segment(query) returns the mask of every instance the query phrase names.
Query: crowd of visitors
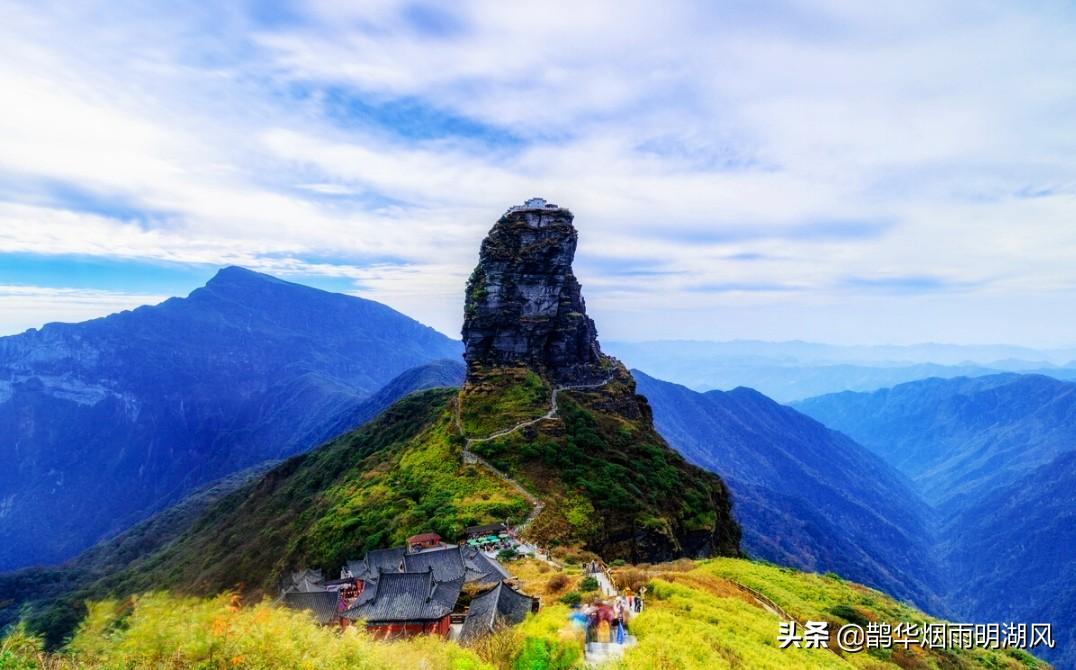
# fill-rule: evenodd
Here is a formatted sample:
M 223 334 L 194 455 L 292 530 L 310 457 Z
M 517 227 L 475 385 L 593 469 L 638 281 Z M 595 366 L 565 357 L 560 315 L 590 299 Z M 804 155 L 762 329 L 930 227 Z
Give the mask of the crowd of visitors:
M 633 593 L 629 587 L 618 593 L 597 597 L 588 604 L 574 607 L 569 617 L 572 622 L 585 632 L 586 643 L 613 643 L 623 645 L 629 633 L 631 619 L 643 609 L 643 598 L 645 586 L 639 594 Z M 583 567 L 586 575 L 597 575 L 604 572 L 604 565 L 594 560 Z

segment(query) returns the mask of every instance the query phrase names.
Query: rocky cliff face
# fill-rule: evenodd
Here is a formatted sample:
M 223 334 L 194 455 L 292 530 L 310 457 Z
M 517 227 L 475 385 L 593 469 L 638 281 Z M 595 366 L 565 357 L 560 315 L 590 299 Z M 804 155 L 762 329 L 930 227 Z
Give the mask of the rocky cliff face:
M 591 383 L 606 378 L 594 323 L 586 314 L 580 286 L 571 268 L 577 244 L 577 234 L 570 211 L 536 198 L 510 209 L 500 218 L 482 243 L 479 262 L 470 279 L 467 288 L 463 334 L 469 371 L 500 366 L 527 366 L 558 383 L 569 384 Z

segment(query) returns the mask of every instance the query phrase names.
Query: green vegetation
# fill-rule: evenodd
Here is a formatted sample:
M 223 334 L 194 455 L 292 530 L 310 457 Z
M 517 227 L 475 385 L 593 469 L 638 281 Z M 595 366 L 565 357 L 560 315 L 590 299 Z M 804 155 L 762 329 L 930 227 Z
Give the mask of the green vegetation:
M 73 640 L 58 653 L 44 653 L 41 641 L 19 626 L 0 642 L 0 667 L 4 670 L 64 670 L 76 668 L 208 668 L 314 668 L 501 670 L 582 670 L 583 634 L 568 623 L 569 606 L 582 598 L 578 591 L 569 592 L 566 604 L 551 603 L 516 627 L 502 629 L 466 648 L 431 636 L 392 642 L 374 641 L 361 630 L 318 626 L 307 616 L 266 603 L 240 607 L 230 593 L 207 599 L 156 593 L 93 603 Z M 638 640 L 617 667 L 621 670 L 698 670 L 745 668 L 764 670 L 806 669 L 937 670 L 1044 670 L 1047 666 L 1024 652 L 1012 650 L 890 650 L 883 652 L 843 653 L 835 649 L 778 648 L 778 617 L 746 588 L 755 589 L 798 620 L 827 620 L 833 627 L 850 619 L 832 615 L 843 611 L 866 621 L 919 622 L 932 619 L 873 590 L 838 579 L 737 559 L 718 559 L 702 562 L 682 561 L 656 565 L 626 566 L 612 573 L 619 586 L 647 583 L 646 609 L 631 621 L 631 632 Z M 527 591 L 557 575 L 567 584 L 569 576 L 530 559 L 515 563 Z
M 597 580 L 594 576 L 588 575 L 581 580 L 578 586 L 578 590 L 582 592 L 590 592 L 597 591 L 599 587 L 599 584 Z
M 771 599 L 798 621 L 829 621 L 831 632 L 855 619 L 890 623 L 931 621 L 935 620 L 874 590 L 839 579 L 744 560 L 718 559 L 698 563 L 686 562 L 649 568 L 650 583 L 646 610 L 633 622 L 632 630 L 640 643 L 625 656 L 625 668 L 664 668 L 703 669 L 736 667 L 782 670 L 786 668 L 913 668 L 922 669 L 1005 668 L 1011 670 L 1048 667 L 1020 650 L 924 650 L 916 647 L 855 653 L 839 653 L 834 639 L 833 649 L 777 648 L 778 616 L 768 611 L 743 586 L 749 587 Z M 854 613 L 853 617 L 835 617 L 835 611 Z
M 404 643 L 378 643 L 356 627 L 343 632 L 317 625 L 308 615 L 263 603 L 249 608 L 232 608 L 228 594 L 205 600 L 154 593 L 135 597 L 128 602 L 106 601 L 93 604 L 73 640 L 61 653 L 45 654 L 40 651 L 40 641 L 18 632 L 4 641 L 0 657 L 0 668 L 64 670 L 78 668 L 123 668 L 134 670 L 203 668 L 208 669 L 294 669 L 327 670 L 351 668 L 382 670 L 421 668 L 444 670 L 477 670 L 490 668 L 477 654 L 436 638 L 420 638 Z
M 465 435 L 472 438 L 481 438 L 524 421 L 542 416 L 549 410 L 552 388 L 536 373 L 527 367 L 513 368 L 499 368 L 482 373 L 472 372 L 461 396 L 460 418 Z
M 472 272 L 468 280 L 465 295 L 464 313 L 468 317 L 473 317 L 476 310 L 476 303 L 484 298 L 488 295 L 487 278 L 480 264 Z
M 527 502 L 498 478 L 478 467 L 462 467 L 458 448 L 451 437 L 453 391 L 441 389 L 409 395 L 366 426 L 306 455 L 292 459 L 269 473 L 264 479 L 234 494 L 230 504 L 217 505 L 189 534 L 155 557 L 155 563 L 137 572 L 141 590 L 176 585 L 204 595 L 243 584 L 249 588 L 272 589 L 281 574 L 300 565 L 335 572 L 346 559 L 359 557 L 368 549 L 403 543 L 407 536 L 430 529 L 454 540 L 466 526 L 526 514 Z
M 558 394 L 558 421 L 545 421 L 494 440 L 474 444 L 471 449 L 539 494 L 549 505 L 531 529 L 531 535 L 545 545 L 583 547 L 610 559 L 645 560 L 671 557 L 682 551 L 692 553 L 701 549 L 683 545 L 686 538 L 703 538 L 703 544 L 718 530 L 714 550 L 727 555 L 738 552 L 739 531 L 731 517 L 728 491 L 719 478 L 687 463 L 681 456 L 667 446 L 653 428 L 645 403 L 634 394 L 633 382 L 625 369 L 617 366 L 614 380 L 600 389 L 565 391 Z M 511 388 L 485 392 L 487 398 L 519 398 L 535 387 L 517 383 Z M 522 411 L 517 408 L 515 416 L 541 415 L 537 410 Z M 464 408 L 473 407 L 470 392 L 464 394 Z M 640 537 L 645 537 L 646 549 L 640 548 Z
M 430 530 L 454 540 L 466 526 L 525 516 L 530 506 L 518 492 L 481 467 L 463 466 L 453 426 L 454 390 L 439 389 L 413 394 L 393 405 L 376 420 L 309 453 L 291 459 L 218 501 L 185 533 L 157 551 L 131 563 L 124 569 L 71 592 L 66 597 L 38 602 L 27 618 L 31 632 L 46 634 L 51 647 L 63 641 L 83 614 L 80 602 L 167 588 L 196 595 L 210 595 L 234 588 L 251 595 L 274 592 L 281 574 L 298 567 L 312 567 L 333 575 L 347 559 L 360 558 L 367 549 L 402 543 L 408 535 Z
M 514 656 L 511 668 L 515 670 L 566 670 L 581 667 L 583 658 L 583 635 L 565 624 L 570 610 L 565 605 L 554 605 L 545 608 L 536 615 L 528 617 L 517 629 L 517 639 L 522 642 Z

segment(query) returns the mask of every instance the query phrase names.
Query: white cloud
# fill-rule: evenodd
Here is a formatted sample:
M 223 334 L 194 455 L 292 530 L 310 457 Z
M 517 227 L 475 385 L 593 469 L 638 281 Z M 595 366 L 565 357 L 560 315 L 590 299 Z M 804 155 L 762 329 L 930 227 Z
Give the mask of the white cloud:
M 475 259 L 479 240 L 503 208 L 533 194 L 571 206 L 581 229 L 580 274 L 611 336 L 784 337 L 935 339 L 934 327 L 956 340 L 980 337 L 971 325 L 1005 319 L 1001 306 L 1022 304 L 1020 323 L 1003 324 L 1014 341 L 1048 340 L 1055 312 L 1075 297 L 1076 119 L 1070 78 L 1076 62 L 1073 16 L 1069 8 L 914 2 L 886 9 L 843 2 L 708 6 L 642 3 L 501 3 L 483 0 L 453 5 L 453 16 L 432 15 L 424 26 L 397 3 L 314 3 L 300 20 L 266 21 L 206 4 L 175 13 L 168 6 L 44 8 L 10 5 L 0 15 L 0 84 L 14 103 L 0 108 L 0 181 L 0 201 L 0 251 L 246 265 L 283 274 L 315 273 L 353 278 L 358 289 L 452 332 L 457 328 L 462 283 Z M 343 120 L 324 107 L 332 90 L 366 104 Z M 96 198 L 95 206 L 49 195 L 52 184 L 74 185 Z M 943 327 L 914 317 L 925 303 L 946 305 Z M 655 311 L 684 316 L 635 324 L 632 315 Z M 880 294 L 876 287 L 917 284 L 930 290 Z M 398 131 L 416 114 L 427 116 L 419 132 Z
M 0 325 L 0 335 L 16 333 L 54 321 L 74 322 L 94 318 L 147 304 L 158 304 L 168 296 L 136 293 L 126 293 L 88 289 L 59 289 L 48 287 L 13 285 L 0 285 L 0 314 L 5 315 Z

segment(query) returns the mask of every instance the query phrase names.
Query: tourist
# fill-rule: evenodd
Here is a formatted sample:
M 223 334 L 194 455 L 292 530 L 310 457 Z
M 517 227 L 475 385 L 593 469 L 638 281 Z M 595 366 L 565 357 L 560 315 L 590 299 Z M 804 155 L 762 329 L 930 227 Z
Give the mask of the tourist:
M 597 632 L 597 642 L 607 644 L 611 641 L 611 627 L 610 622 L 602 618 L 599 622 Z

